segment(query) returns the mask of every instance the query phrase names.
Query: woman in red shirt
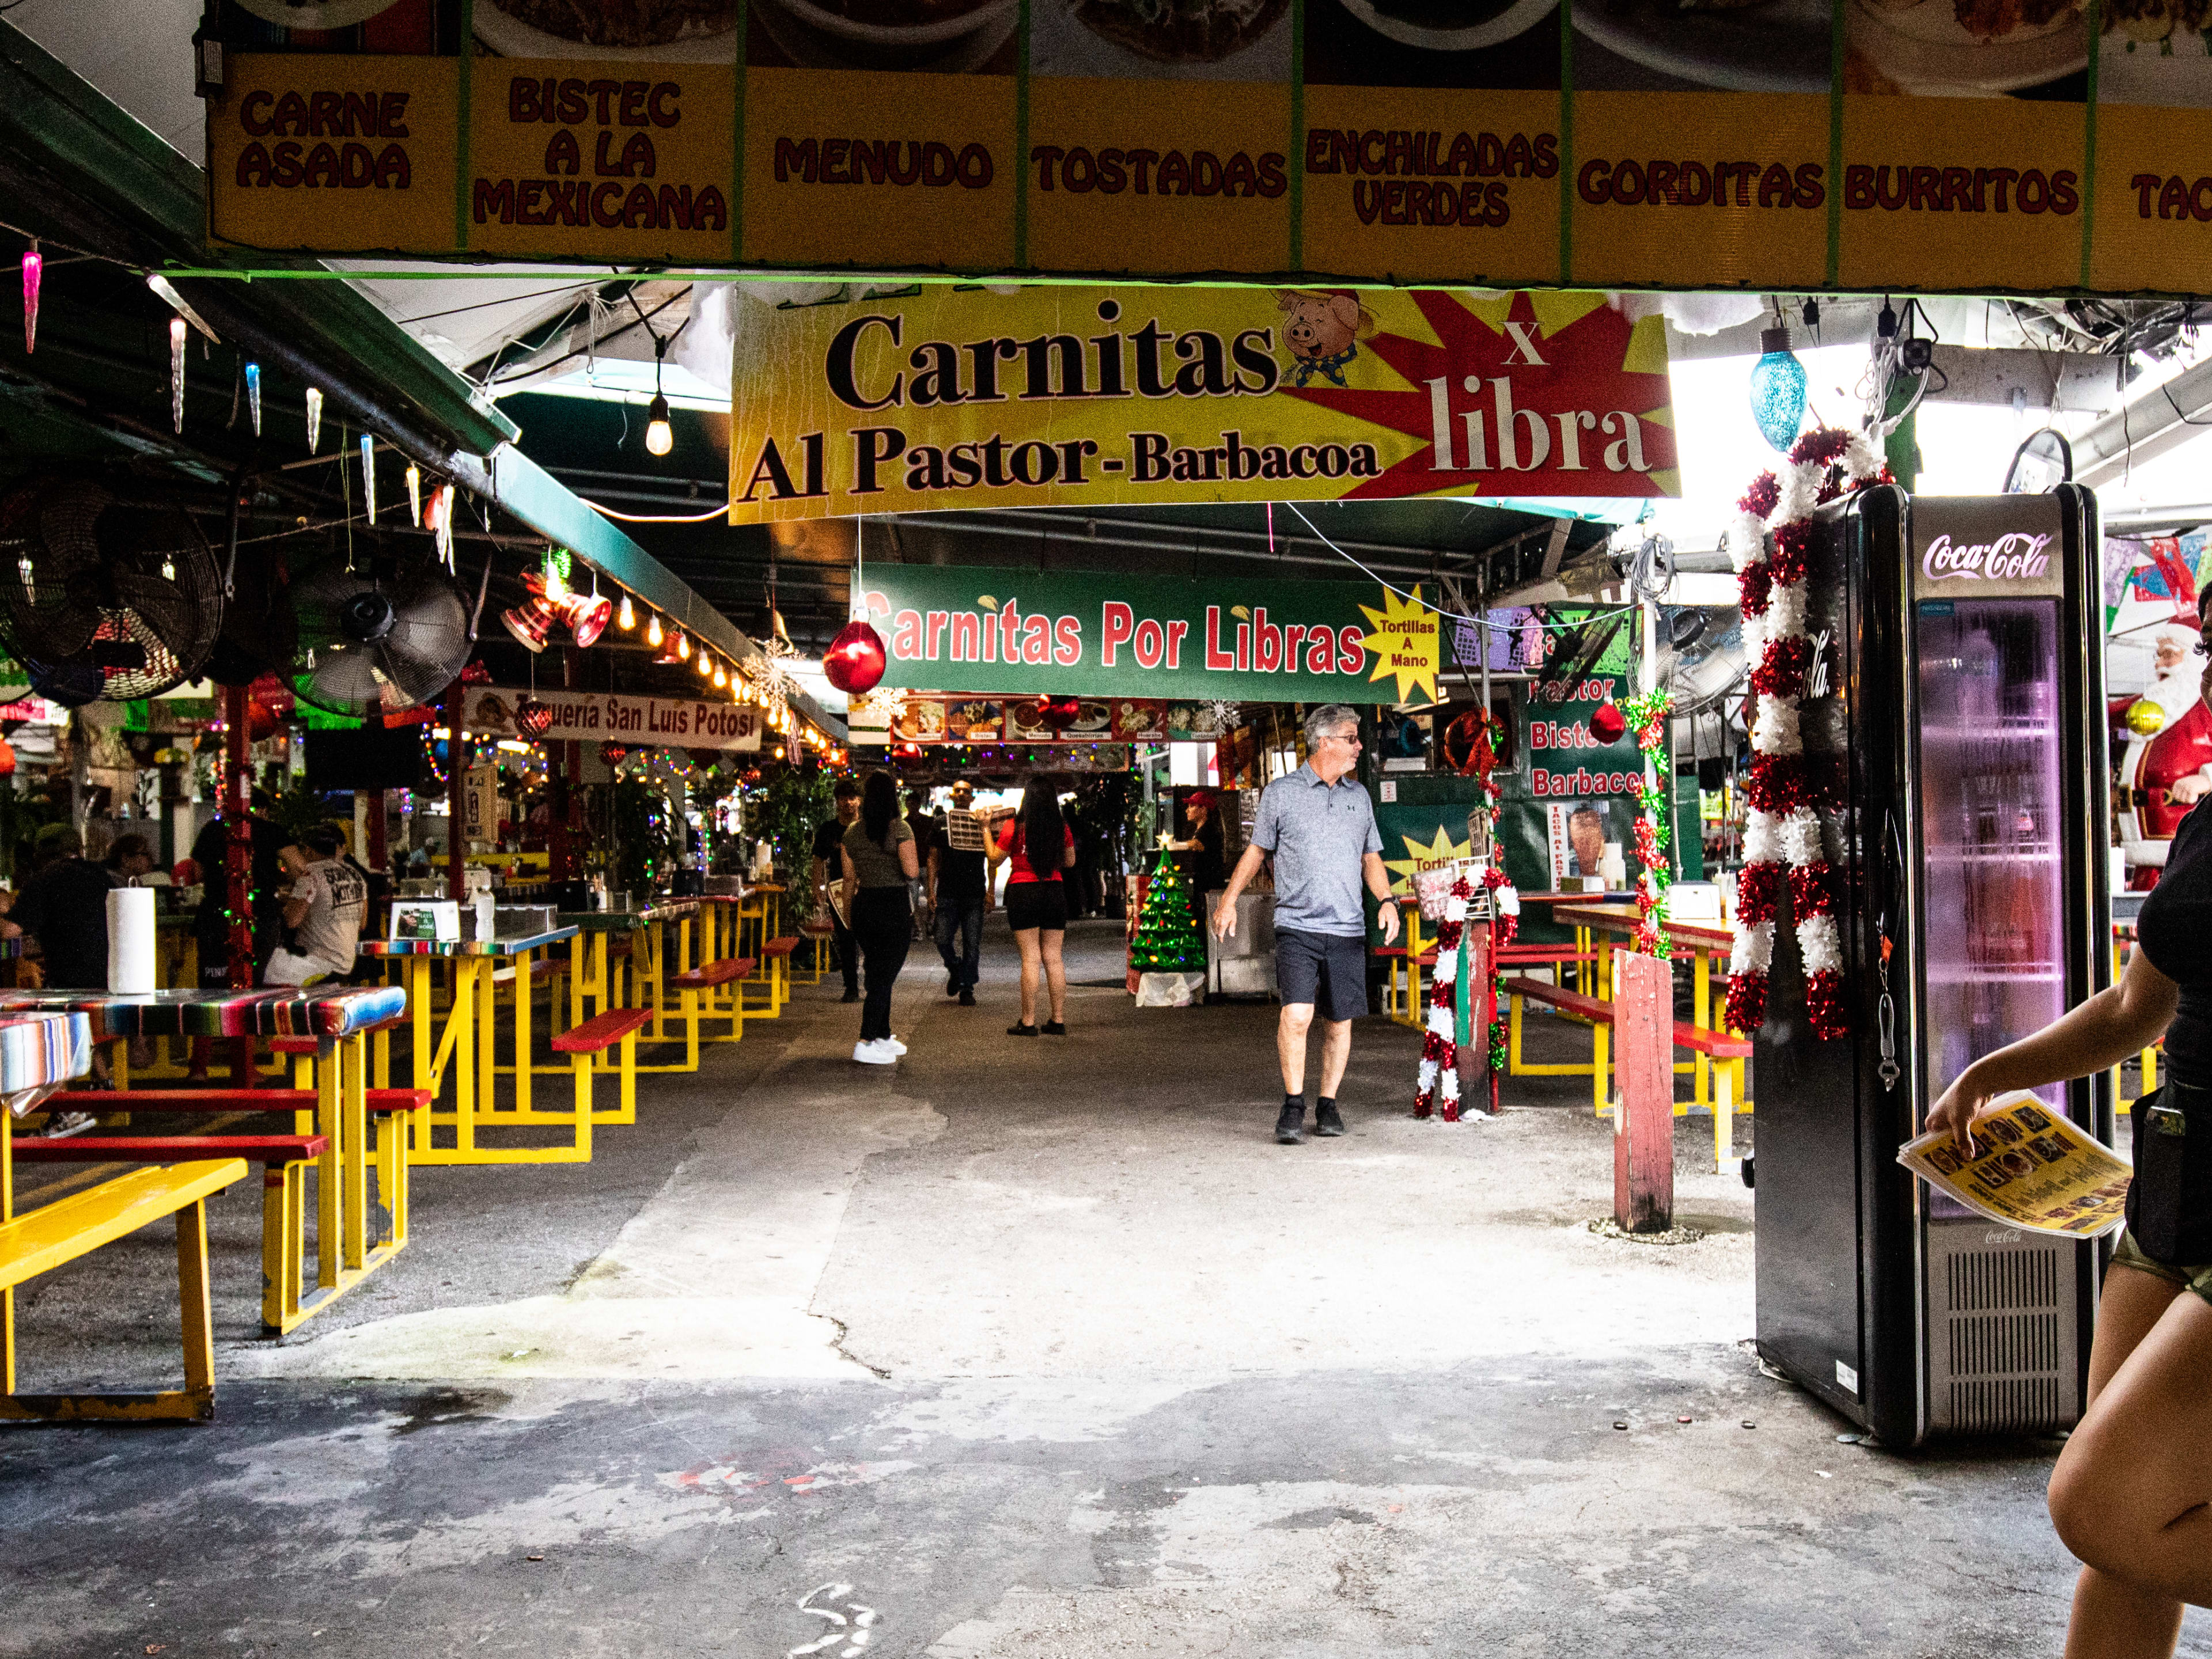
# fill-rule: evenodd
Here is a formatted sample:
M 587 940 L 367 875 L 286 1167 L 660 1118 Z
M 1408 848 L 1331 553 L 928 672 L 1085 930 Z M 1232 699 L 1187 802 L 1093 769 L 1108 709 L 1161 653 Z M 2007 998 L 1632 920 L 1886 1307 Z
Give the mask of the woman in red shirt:
M 1067 912 L 1061 872 L 1076 862 L 1076 842 L 1060 811 L 1057 788 L 1047 780 L 1034 777 L 1025 788 L 1019 811 L 1000 830 L 990 857 L 994 872 L 1000 863 L 1012 861 L 1003 902 L 1021 955 L 1019 1022 L 1007 1029 L 1010 1036 L 1035 1036 L 1040 1033 L 1036 1018 L 1040 966 L 1048 987 L 1051 1018 L 1041 1027 L 1045 1035 L 1065 1036 L 1066 984 L 1063 945 Z

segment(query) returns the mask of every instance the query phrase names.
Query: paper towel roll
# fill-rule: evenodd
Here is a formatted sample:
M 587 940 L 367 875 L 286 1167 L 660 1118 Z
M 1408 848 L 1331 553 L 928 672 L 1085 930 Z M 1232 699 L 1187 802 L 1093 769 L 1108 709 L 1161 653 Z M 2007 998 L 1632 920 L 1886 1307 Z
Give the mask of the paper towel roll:
M 107 895 L 108 973 L 107 986 L 111 994 L 147 994 L 155 989 L 156 927 L 154 890 L 149 888 L 112 889 Z

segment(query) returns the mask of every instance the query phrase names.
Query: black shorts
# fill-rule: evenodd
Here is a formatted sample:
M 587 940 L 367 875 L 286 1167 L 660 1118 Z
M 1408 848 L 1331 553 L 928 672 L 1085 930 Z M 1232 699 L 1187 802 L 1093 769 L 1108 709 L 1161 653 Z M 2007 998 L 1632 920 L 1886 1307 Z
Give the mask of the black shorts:
M 1010 927 L 1017 932 L 1036 929 L 1065 931 L 1067 917 L 1064 883 L 1056 879 L 1009 884 L 1005 892 L 1005 907 Z
M 1279 993 L 1283 1004 L 1314 1004 L 1323 1019 L 1337 1023 L 1362 1017 L 1369 1012 L 1366 981 L 1366 944 L 1364 938 L 1327 935 L 1279 928 L 1276 933 L 1276 966 Z

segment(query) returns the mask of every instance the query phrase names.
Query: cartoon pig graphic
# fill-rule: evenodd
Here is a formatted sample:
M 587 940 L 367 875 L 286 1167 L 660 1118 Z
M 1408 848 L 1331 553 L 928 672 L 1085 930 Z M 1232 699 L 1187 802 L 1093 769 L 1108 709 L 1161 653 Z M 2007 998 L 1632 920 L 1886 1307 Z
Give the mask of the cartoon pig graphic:
M 1343 369 L 1358 354 L 1357 342 L 1373 334 L 1376 319 L 1351 295 L 1341 294 L 1303 294 L 1283 289 L 1275 295 L 1279 309 L 1287 314 L 1281 332 L 1294 358 L 1286 378 L 1291 384 L 1303 387 L 1318 373 L 1339 387 L 1346 387 Z

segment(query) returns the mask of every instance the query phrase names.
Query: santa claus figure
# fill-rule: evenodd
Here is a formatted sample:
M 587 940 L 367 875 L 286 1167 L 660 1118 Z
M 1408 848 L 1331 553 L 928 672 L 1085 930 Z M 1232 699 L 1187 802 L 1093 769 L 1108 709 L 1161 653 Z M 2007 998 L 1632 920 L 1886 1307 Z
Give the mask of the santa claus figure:
M 2131 738 L 2121 764 L 2119 831 L 2124 854 L 2130 870 L 2130 887 L 2146 889 L 2154 884 L 2180 821 L 2200 799 L 2212 791 L 2212 711 L 2205 702 L 2205 659 L 2199 640 L 2178 623 L 2157 635 L 2153 680 L 2142 696 L 2165 712 L 2166 722 L 2156 732 Z

